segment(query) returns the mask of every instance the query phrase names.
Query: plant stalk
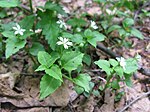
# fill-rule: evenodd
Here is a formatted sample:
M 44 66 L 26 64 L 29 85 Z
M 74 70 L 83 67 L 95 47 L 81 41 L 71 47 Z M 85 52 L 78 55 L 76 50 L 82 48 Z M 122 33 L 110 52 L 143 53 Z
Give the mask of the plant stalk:
M 33 13 L 33 11 L 32 0 L 29 0 L 30 8 L 31 13 Z

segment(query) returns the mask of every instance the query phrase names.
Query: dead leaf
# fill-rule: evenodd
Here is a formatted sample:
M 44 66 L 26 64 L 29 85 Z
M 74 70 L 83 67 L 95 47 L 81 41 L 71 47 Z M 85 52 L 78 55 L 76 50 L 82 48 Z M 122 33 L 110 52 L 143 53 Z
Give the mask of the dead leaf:
M 111 90 L 107 89 L 105 91 L 104 103 L 101 107 L 99 111 L 102 112 L 114 112 L 114 99 L 115 95 L 113 92 L 111 96 Z

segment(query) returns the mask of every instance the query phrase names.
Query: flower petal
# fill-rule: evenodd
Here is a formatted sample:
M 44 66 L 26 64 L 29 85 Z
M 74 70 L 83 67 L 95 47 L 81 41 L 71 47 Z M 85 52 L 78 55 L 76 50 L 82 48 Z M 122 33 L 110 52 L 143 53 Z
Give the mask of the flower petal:
M 59 37 L 59 40 L 63 42 L 65 40 L 61 37 Z
M 70 46 L 74 45 L 73 44 L 72 42 L 67 42 L 66 44 Z
M 60 45 L 64 44 L 62 43 L 64 42 L 59 41 L 55 44 Z
M 68 49 L 68 47 L 65 43 L 64 45 L 64 48 L 67 49 Z

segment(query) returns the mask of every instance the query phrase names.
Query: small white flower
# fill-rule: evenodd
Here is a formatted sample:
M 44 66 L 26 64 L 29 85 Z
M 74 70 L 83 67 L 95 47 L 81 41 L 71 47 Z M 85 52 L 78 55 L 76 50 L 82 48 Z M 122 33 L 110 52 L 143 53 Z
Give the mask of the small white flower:
M 63 28 L 67 29 L 67 26 L 65 22 L 61 20 L 60 20 L 55 23 L 59 24 L 59 27 L 61 28 L 65 27 Z
M 69 40 L 67 38 L 59 37 L 60 42 L 59 40 L 57 43 L 57 45 L 63 45 L 65 49 L 68 49 L 68 47 L 73 45 L 71 41 L 70 43 Z
M 95 22 L 96 21 L 89 21 L 91 22 L 90 27 L 92 27 L 94 29 L 98 29 L 98 27 Z
M 38 29 L 34 31 L 36 32 L 34 33 L 41 33 L 42 29 Z
M 120 66 L 122 66 L 125 71 L 126 62 L 124 58 L 123 57 L 117 58 L 119 57 L 115 58 L 120 62 Z
M 76 28 L 77 32 L 81 32 L 81 28 L 77 27 L 79 28 Z
M 114 15 L 116 13 L 117 9 L 115 8 L 111 11 L 110 9 L 106 9 L 106 12 L 110 15 Z
M 13 27 L 13 28 L 15 31 L 15 35 L 19 34 L 22 35 L 23 35 L 23 34 L 26 30 L 21 28 L 19 24 L 16 23 L 16 27 Z

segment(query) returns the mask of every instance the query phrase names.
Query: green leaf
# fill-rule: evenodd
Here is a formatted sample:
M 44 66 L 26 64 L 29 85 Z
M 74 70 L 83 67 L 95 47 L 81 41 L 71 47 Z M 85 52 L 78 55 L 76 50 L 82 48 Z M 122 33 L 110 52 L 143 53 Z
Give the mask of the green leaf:
M 109 28 L 107 31 L 107 33 L 109 33 L 113 31 L 121 28 L 122 27 L 118 25 L 114 25 L 110 27 Z
M 14 7 L 18 6 L 20 4 L 19 0 L 1 0 L 0 3 L 0 7 L 8 7 L 6 8 Z
M 12 38 L 14 39 L 7 39 L 6 42 L 6 49 L 5 53 L 6 59 L 10 57 L 12 55 L 19 51 L 19 50 L 25 46 L 26 42 L 25 40 L 20 40 L 16 38 Z
M 51 59 L 50 61 L 51 57 L 50 54 L 44 51 L 40 51 L 38 54 L 38 60 L 41 65 L 45 65 L 47 68 L 50 67 L 51 63 Z
M 91 30 L 90 29 L 86 29 L 84 32 L 85 37 L 88 39 L 92 38 L 93 36 L 93 34 Z
M 138 64 L 136 60 L 137 59 L 131 58 L 130 58 L 126 60 L 126 64 L 124 72 L 128 74 L 130 74 L 136 72 L 138 68 Z
M 93 90 L 92 94 L 96 96 L 100 96 L 100 92 L 97 90 Z
M 1 10 L 0 13 L 0 18 L 2 18 L 7 17 L 7 13 L 6 10 Z
M 82 35 L 78 34 L 75 34 L 71 40 L 71 41 L 76 43 L 77 44 L 83 43 L 83 39 Z
M 58 41 L 59 29 L 59 28 L 57 24 L 56 23 L 56 18 L 53 17 L 52 14 L 53 16 L 52 12 L 48 11 L 45 12 L 40 15 L 41 19 L 41 20 L 38 24 L 40 29 L 41 27 L 43 30 L 42 34 L 46 36 L 45 37 L 48 42 L 48 43 L 53 51 L 54 50 L 55 50 L 57 39 Z
M 126 74 L 125 77 L 125 82 L 127 86 L 132 87 L 132 83 L 131 76 L 128 74 Z
M 124 73 L 123 74 L 124 71 L 122 67 L 121 66 L 117 66 L 117 68 L 116 66 L 114 70 L 116 71 L 117 75 L 121 76 L 119 77 L 122 78 Z
M 58 80 L 54 78 L 47 74 L 43 76 L 40 82 L 40 99 L 43 99 L 49 95 L 50 95 L 57 89 L 61 86 L 61 81 Z
M 77 94 L 81 94 L 85 91 L 84 90 L 83 88 L 79 86 L 75 86 L 74 90 L 75 90 Z
M 62 7 L 58 4 L 50 2 L 46 2 L 45 7 L 44 8 L 52 11 L 56 11 L 61 14 L 63 15 L 67 15 L 66 14 Z
M 48 68 L 44 65 L 40 65 L 35 71 L 37 72 L 38 71 L 42 71 Z
M 131 34 L 136 37 L 140 39 L 143 39 L 144 37 L 140 31 L 134 28 L 131 29 Z
M 78 27 L 85 26 L 87 24 L 85 20 L 81 18 L 75 18 L 68 20 L 67 23 L 72 26 L 74 27 Z
M 103 41 L 106 37 L 102 34 L 96 31 L 92 33 L 93 38 L 92 36 L 92 38 L 88 38 L 87 41 L 96 48 L 98 40 L 99 41 Z
M 45 70 L 46 74 L 50 75 L 52 77 L 63 82 L 62 77 L 61 69 L 60 69 L 58 65 L 54 65 L 50 68 Z
M 85 54 L 83 58 L 83 62 L 89 66 L 90 66 L 92 61 L 90 55 L 86 54 Z
M 132 26 L 133 24 L 134 26 L 134 20 L 130 18 L 125 18 L 127 19 L 123 20 L 123 24 L 124 28 L 127 28 Z
M 108 61 L 104 60 L 101 60 L 93 62 L 101 68 L 103 69 L 101 70 L 103 70 L 108 74 L 106 75 L 111 75 L 111 71 L 110 64 Z
M 8 22 L 10 23 L 2 24 L 1 25 L 1 26 L 3 30 L 4 31 L 8 31 L 12 30 L 12 27 L 16 25 L 15 24 L 14 22 Z
M 32 29 L 34 23 L 35 17 L 34 15 L 29 15 L 31 16 L 27 16 L 19 22 L 19 24 L 21 27 L 22 28 L 28 30 Z
M 45 50 L 43 45 L 38 42 L 34 42 L 32 45 L 32 46 L 29 50 L 30 54 L 34 55 L 32 56 L 37 56 L 39 51 L 44 51 Z
M 62 67 L 66 70 L 70 72 L 73 70 L 77 69 L 79 65 L 83 64 L 82 63 L 82 59 L 84 55 L 84 54 L 79 52 L 73 51 L 69 51 L 71 52 L 65 52 L 62 57 L 61 59 Z
M 89 67 L 91 64 L 91 59 L 90 55 L 86 54 L 85 54 L 83 58 L 83 62 L 87 64 Z
M 15 36 L 13 31 L 5 31 L 3 33 L 2 31 L 2 35 L 5 37 L 14 39 L 12 38 L 16 38 L 16 36 Z
M 38 60 L 41 65 L 44 65 L 48 68 L 53 65 L 58 58 L 59 58 L 59 54 L 55 52 L 52 52 L 51 55 L 48 53 L 44 51 L 40 51 L 38 54 Z
M 111 84 L 112 88 L 115 89 L 119 89 L 120 88 L 119 84 L 117 80 L 113 80 Z
M 114 67 L 116 67 L 119 63 L 114 59 L 109 59 L 109 63 Z
M 75 78 L 73 80 L 74 83 L 79 86 L 83 88 L 84 88 L 85 91 L 89 93 L 90 90 L 89 83 L 91 79 L 91 77 L 87 74 L 81 74 L 79 75 Z

